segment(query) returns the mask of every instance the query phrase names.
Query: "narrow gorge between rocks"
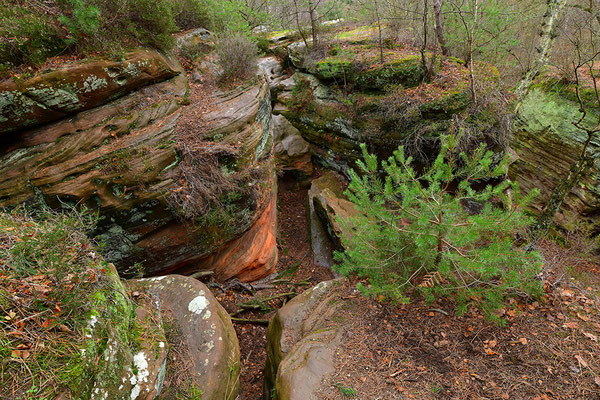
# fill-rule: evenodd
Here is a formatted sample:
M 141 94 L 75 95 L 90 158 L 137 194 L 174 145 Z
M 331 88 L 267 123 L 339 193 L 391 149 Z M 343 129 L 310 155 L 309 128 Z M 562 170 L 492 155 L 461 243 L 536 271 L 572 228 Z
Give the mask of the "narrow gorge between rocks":
M 388 237 L 422 223 L 442 226 L 442 212 L 426 218 L 402 207 L 440 184 L 435 180 L 451 171 L 416 176 L 453 159 L 463 159 L 468 180 L 477 174 L 468 157 L 481 152 L 483 168 L 497 173 L 477 178 L 448 215 L 465 215 L 470 221 L 453 227 L 477 226 L 479 215 L 522 212 L 512 201 L 535 189 L 540 192 L 522 213 L 530 220 L 544 208 L 555 187 L 574 171 L 582 144 L 595 155 L 600 145 L 572 122 L 581 110 L 581 93 L 563 89 L 554 73 L 541 73 L 513 113 L 508 105 L 516 97 L 502 88 L 500 71 L 487 61 L 478 63 L 479 99 L 473 94 L 473 64 L 409 41 L 398 43 L 377 38 L 376 25 L 344 24 L 341 19 L 322 23 L 328 42 L 319 47 L 301 32 L 255 28 L 252 74 L 224 79 L 220 42 L 226 35 L 195 27 L 175 34 L 170 51 L 138 46 L 115 56 L 58 56 L 37 69 L 16 69 L 0 80 L 0 189 L 2 266 L 0 273 L 0 398 L 14 400 L 130 400 L 485 399 L 600 399 L 599 316 L 600 263 L 597 248 L 584 234 L 596 238 L 600 212 L 600 179 L 598 159 L 593 157 L 580 181 L 567 191 L 550 235 L 536 242 L 535 254 L 520 248 L 500 262 L 506 270 L 519 257 L 538 257 L 532 285 L 506 289 L 513 296 L 491 311 L 472 306 L 487 296 L 475 291 L 457 301 L 456 290 L 503 285 L 506 276 L 486 271 L 469 283 L 451 281 L 452 270 L 428 270 L 424 262 L 406 275 L 381 269 L 396 283 L 387 285 L 366 272 L 345 269 L 355 256 L 369 267 L 378 245 L 399 265 L 409 264 L 424 241 L 437 241 L 428 256 L 437 268 L 444 253 L 454 265 L 476 247 L 494 244 L 491 233 L 470 242 L 443 238 L 443 229 L 391 245 L 385 234 L 372 239 L 368 230 L 389 228 Z M 393 191 L 403 183 L 391 166 L 405 165 L 420 192 Z M 462 190 L 460 177 L 446 181 L 438 205 Z M 525 223 L 501 240 L 525 246 Z M 479 202 L 476 191 L 503 189 Z M 390 164 L 370 165 L 370 154 Z M 432 57 L 430 71 L 422 67 L 425 56 Z M 465 276 L 478 275 L 470 263 Z M 525 291 L 539 286 L 538 298 Z M 373 191 L 361 197 L 361 184 Z M 403 289 L 417 293 L 407 301 Z M 445 153 L 448 140 L 457 146 Z M 389 219 L 376 219 L 391 209 Z M 489 231 L 501 231 L 501 221 Z M 372 187 L 383 188 L 379 198 Z

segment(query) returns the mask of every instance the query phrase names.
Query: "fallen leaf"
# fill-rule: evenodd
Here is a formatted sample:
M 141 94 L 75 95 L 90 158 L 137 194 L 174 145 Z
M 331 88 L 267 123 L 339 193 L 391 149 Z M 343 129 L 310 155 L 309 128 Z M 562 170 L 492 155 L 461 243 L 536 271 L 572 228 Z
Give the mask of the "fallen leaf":
M 526 345 L 527 343 L 527 339 L 523 337 L 524 338 L 520 338 L 519 341 L 521 344 Z
M 488 342 L 488 346 L 491 348 L 493 348 L 497 345 L 497 341 L 495 340 L 491 340 Z
M 575 322 L 571 321 L 573 322 L 568 322 L 562 325 L 563 328 L 574 329 L 580 328 L 577 322 Z
M 587 322 L 590 321 L 590 318 L 582 314 L 578 313 L 577 312 L 577 316 L 582 320 Z
M 585 336 L 591 340 L 597 342 L 598 340 L 597 336 L 593 334 L 585 332 L 582 332 L 584 335 Z
M 588 367 L 588 363 L 580 356 L 579 355 L 575 355 L 575 357 L 580 364 L 584 367 L 586 368 Z

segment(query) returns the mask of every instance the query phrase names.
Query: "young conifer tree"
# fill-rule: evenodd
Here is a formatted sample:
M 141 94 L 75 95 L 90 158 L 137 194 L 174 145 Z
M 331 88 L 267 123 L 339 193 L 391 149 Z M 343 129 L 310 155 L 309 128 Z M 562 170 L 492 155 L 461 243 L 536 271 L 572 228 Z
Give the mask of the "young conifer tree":
M 535 279 L 541 268 L 541 256 L 535 252 L 525 252 L 514 245 L 514 234 L 531 224 L 530 218 L 523 214 L 524 207 L 536 193 L 522 196 L 517 183 L 505 180 L 496 185 L 484 184 L 491 179 L 503 177 L 506 170 L 507 158 L 498 163 L 493 161 L 493 154 L 482 145 L 471 155 L 457 153 L 457 137 L 443 137 L 441 150 L 434 163 L 419 173 L 412 165 L 412 158 L 405 155 L 403 147 L 394 152 L 394 156 L 381 163 L 362 146 L 364 161 L 358 161 L 359 172 L 351 171 L 351 182 L 346 193 L 357 208 L 357 216 L 348 221 L 339 221 L 354 233 L 341 238 L 345 251 L 336 255 L 340 263 L 336 268 L 344 275 L 354 274 L 368 280 L 368 285 L 358 285 L 364 293 L 388 299 L 393 302 L 408 302 L 408 289 L 416 287 L 429 298 L 452 296 L 457 303 L 459 312 L 465 312 L 472 303 L 478 306 L 489 319 L 497 319 L 494 311 L 504 306 L 508 297 L 520 295 L 535 296 L 541 294 L 541 283 Z

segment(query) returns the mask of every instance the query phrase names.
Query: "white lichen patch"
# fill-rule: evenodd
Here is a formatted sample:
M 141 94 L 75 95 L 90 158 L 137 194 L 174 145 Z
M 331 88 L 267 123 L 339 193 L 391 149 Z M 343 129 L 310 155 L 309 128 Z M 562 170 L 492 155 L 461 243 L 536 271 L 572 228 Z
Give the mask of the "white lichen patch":
M 137 370 L 137 375 L 132 376 L 130 381 L 132 385 L 134 385 L 130 395 L 130 399 L 133 400 L 137 399 L 141 391 L 141 384 L 147 382 L 149 377 L 150 373 L 148 369 L 148 362 L 145 353 L 142 351 L 134 355 L 133 362 Z
M 137 399 L 138 395 L 139 396 L 141 389 L 139 385 L 136 385 L 132 390 L 130 395 L 130 399 L 133 400 Z
M 94 75 L 89 75 L 84 82 L 83 87 L 84 92 L 87 93 L 103 88 L 108 86 L 106 79 L 102 78 L 100 78 Z
M 205 296 L 203 291 L 200 291 L 200 295 L 191 300 L 189 304 L 188 305 L 188 310 L 191 312 L 199 315 L 200 314 L 204 311 L 209 304 L 209 303 Z M 210 311 L 208 310 L 206 312 L 210 317 Z M 206 315 L 204 318 L 206 319 Z
M 207 319 L 211 317 L 211 311 L 209 310 L 207 310 L 203 316 L 202 319 L 206 320 Z

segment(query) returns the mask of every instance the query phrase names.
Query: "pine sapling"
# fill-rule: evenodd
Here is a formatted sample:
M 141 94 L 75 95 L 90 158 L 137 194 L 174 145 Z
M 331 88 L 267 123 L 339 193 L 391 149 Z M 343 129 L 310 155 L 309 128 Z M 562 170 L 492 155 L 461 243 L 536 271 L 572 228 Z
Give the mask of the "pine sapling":
M 368 285 L 358 287 L 367 294 L 386 298 L 394 302 L 408 302 L 409 288 L 416 289 L 430 299 L 451 296 L 456 300 L 459 311 L 464 312 L 474 303 L 491 319 L 496 319 L 494 311 L 503 306 L 507 298 L 514 296 L 535 296 L 541 293 L 541 283 L 535 279 L 541 268 L 541 256 L 535 252 L 525 252 L 515 246 L 513 238 L 517 232 L 526 228 L 532 221 L 522 212 L 535 193 L 522 196 L 516 182 L 501 179 L 505 175 L 507 159 L 494 163 L 493 153 L 482 145 L 470 155 L 456 152 L 458 138 L 449 136 L 444 138 L 442 148 L 434 163 L 420 172 L 412 165 L 412 158 L 406 156 L 403 147 L 395 151 L 393 157 L 381 163 L 362 146 L 364 161 L 358 161 L 359 171 L 351 171 L 351 182 L 346 193 L 360 213 L 349 221 L 339 221 L 355 233 L 342 238 L 345 251 L 335 255 L 340 263 L 336 268 L 343 275 L 353 274 L 368 280 Z M 495 185 L 487 183 L 491 180 L 501 181 Z

